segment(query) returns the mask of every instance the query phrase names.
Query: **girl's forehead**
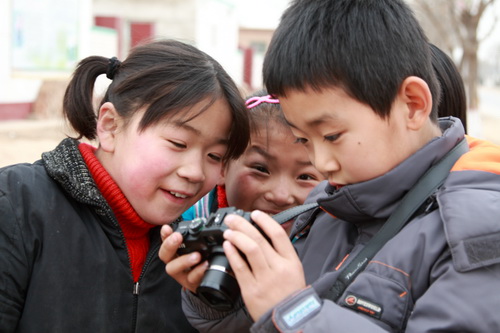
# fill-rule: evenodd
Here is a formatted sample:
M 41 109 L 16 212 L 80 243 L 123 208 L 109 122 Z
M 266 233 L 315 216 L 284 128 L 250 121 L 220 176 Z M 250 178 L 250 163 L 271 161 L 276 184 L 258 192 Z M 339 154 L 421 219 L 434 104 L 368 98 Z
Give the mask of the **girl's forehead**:
M 252 123 L 253 129 L 257 131 L 267 131 L 282 130 L 286 130 L 290 128 L 283 117 L 279 117 L 275 115 L 274 116 L 254 117 Z
M 257 129 L 251 132 L 250 139 L 250 144 L 256 144 L 266 147 L 279 143 L 284 144 L 288 144 L 292 145 L 296 140 L 296 139 L 289 127 L 287 125 L 279 124 L 267 124 L 269 125 L 264 125 Z

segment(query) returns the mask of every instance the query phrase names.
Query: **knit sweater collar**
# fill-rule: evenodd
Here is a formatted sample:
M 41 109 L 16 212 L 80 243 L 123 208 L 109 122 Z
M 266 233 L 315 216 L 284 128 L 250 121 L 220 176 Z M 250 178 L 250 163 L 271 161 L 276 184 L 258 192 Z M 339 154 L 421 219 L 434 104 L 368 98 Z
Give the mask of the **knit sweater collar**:
M 90 172 L 103 196 L 108 203 L 115 215 L 121 227 L 126 239 L 134 239 L 144 237 L 154 225 L 148 223 L 141 219 L 112 178 L 99 161 L 95 155 L 96 148 L 86 143 L 80 143 L 78 147 Z

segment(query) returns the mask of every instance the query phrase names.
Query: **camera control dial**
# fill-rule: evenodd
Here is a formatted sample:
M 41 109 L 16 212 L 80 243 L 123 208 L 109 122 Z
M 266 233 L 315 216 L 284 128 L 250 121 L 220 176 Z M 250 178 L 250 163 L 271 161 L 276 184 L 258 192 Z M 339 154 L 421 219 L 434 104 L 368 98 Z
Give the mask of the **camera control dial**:
M 194 236 L 199 234 L 205 224 L 206 221 L 205 218 L 196 218 L 192 220 L 189 226 L 189 234 L 193 235 Z

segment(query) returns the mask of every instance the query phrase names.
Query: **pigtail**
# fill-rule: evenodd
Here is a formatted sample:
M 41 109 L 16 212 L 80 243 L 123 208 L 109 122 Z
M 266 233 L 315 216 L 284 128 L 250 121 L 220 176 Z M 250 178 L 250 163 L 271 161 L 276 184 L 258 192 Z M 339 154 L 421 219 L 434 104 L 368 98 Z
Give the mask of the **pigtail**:
M 97 116 L 94 109 L 93 96 L 95 82 L 98 76 L 107 72 L 109 59 L 101 56 L 91 56 L 80 61 L 67 87 L 63 101 L 63 112 L 65 117 L 69 122 L 72 127 L 79 135 L 78 139 L 84 137 L 91 140 L 96 139 Z

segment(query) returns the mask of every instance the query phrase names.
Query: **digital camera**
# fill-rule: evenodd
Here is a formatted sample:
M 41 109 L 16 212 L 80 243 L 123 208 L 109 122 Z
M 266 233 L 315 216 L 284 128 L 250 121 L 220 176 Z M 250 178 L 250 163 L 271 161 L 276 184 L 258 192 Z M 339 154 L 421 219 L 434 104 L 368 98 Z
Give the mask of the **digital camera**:
M 239 298 L 240 290 L 236 279 L 222 248 L 222 244 L 224 240 L 223 233 L 227 228 L 223 221 L 228 214 L 236 214 L 241 216 L 256 226 L 250 219 L 250 213 L 233 207 L 219 209 L 207 218 L 196 218 L 190 221 L 183 221 L 178 224 L 175 231 L 180 232 L 183 237 L 183 242 L 176 252 L 180 255 L 182 255 L 197 251 L 201 253 L 202 261 L 208 260 L 209 266 L 196 292 L 198 296 L 203 302 L 216 309 L 224 311 L 231 310 Z

